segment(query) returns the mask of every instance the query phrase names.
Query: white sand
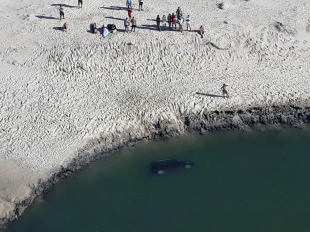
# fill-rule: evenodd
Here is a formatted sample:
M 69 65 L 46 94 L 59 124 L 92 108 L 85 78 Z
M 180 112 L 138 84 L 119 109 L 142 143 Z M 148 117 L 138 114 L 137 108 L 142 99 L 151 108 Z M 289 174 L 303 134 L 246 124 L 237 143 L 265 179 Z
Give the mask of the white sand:
M 64 2 L 41 0 L 0 0 L 0 219 L 8 214 L 15 204 L 24 199 L 30 191 L 26 185 L 32 186 L 38 179 L 45 177 L 76 155 L 78 149 L 83 147 L 90 139 L 103 137 L 110 133 L 141 130 L 143 126 L 161 119 L 170 119 L 177 120 L 180 115 L 224 108 L 233 108 L 308 100 L 310 96 L 309 69 L 310 22 L 308 18 L 310 7 L 310 0 L 230 0 L 224 1 L 224 9 L 218 9 L 216 0 L 176 1 L 144 1 L 144 11 L 138 12 L 138 0 L 134 1 L 133 15 L 137 20 L 138 27 L 135 33 L 127 33 L 119 32 L 106 38 L 88 32 L 90 23 L 95 22 L 99 25 L 113 23 L 123 31 L 123 20 L 127 15 L 127 11 L 123 9 L 119 10 L 113 6 L 125 7 L 125 0 L 84 0 L 83 9 L 76 9 L 77 1 L 68 0 Z M 158 33 L 154 20 L 156 16 L 175 12 L 178 6 L 182 8 L 184 15 L 191 14 L 193 30 L 197 30 L 202 23 L 206 28 L 205 38 L 201 39 L 197 32 L 162 31 Z M 224 83 L 229 85 L 230 99 L 200 95 L 195 92 L 221 95 L 220 87 Z M 51 4 L 65 3 L 65 20 L 60 21 L 57 7 Z M 57 30 L 65 21 L 70 25 L 67 33 Z M 276 21 L 281 22 L 284 26 L 279 32 L 274 25 Z M 224 50 L 220 50 L 207 42 L 211 42 Z

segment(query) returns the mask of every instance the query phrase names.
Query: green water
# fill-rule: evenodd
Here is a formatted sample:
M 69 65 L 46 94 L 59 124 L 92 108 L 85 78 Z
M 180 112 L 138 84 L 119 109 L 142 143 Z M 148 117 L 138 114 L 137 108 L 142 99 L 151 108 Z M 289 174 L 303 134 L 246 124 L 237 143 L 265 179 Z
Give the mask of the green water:
M 249 231 L 310 231 L 310 131 L 297 129 L 272 132 L 215 132 L 202 136 L 189 136 L 176 139 L 139 144 L 135 147 L 118 152 L 110 157 L 100 159 L 88 167 L 63 180 L 50 190 L 49 194 L 37 198 L 31 207 L 27 209 L 20 219 L 9 224 L 5 232 L 76 232 L 80 231 L 145 232 L 160 232 Z M 167 172 L 163 175 L 149 174 L 149 165 L 152 161 L 167 158 L 190 159 L 196 163 L 192 169 L 183 169 Z

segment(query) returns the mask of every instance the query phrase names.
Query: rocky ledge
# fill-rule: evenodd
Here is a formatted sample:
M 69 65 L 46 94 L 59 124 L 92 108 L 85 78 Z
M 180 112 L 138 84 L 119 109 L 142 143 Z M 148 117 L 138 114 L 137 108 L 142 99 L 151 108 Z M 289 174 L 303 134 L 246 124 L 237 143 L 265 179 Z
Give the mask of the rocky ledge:
M 0 219 L 0 224 L 4 225 L 8 222 L 18 218 L 31 203 L 36 196 L 42 193 L 46 193 L 50 187 L 56 183 L 61 179 L 80 169 L 99 157 L 128 146 L 132 145 L 136 142 L 145 139 L 150 140 L 160 138 L 167 138 L 180 135 L 188 132 L 191 133 L 197 132 L 203 135 L 206 131 L 221 130 L 245 130 L 248 128 L 258 128 L 264 126 L 285 126 L 298 127 L 310 123 L 310 107 L 303 104 L 297 105 L 280 105 L 256 107 L 235 110 L 231 109 L 227 110 L 206 111 L 196 114 L 182 116 L 177 120 L 173 119 L 169 120 L 161 120 L 152 125 L 141 123 L 141 125 L 134 130 L 102 136 L 89 142 L 82 148 L 80 148 L 75 156 L 65 164 L 61 166 L 45 180 L 40 179 L 31 186 L 31 193 L 26 196 L 23 201 L 18 202 L 14 202 L 15 209 L 5 213 L 4 217 Z

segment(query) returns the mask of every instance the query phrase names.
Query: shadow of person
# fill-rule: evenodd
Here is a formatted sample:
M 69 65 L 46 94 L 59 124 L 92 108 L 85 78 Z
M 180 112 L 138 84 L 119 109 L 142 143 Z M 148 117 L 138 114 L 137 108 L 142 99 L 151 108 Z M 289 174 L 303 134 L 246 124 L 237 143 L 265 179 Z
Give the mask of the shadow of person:
M 59 7 L 60 6 L 70 8 L 78 8 L 78 6 L 74 6 L 65 4 L 51 4 L 51 6 L 55 6 Z
M 106 16 L 105 18 L 117 20 L 121 20 L 124 21 L 126 19 L 124 18 L 118 18 L 110 16 Z
M 63 31 L 63 27 L 53 27 L 54 31 L 55 30 Z
M 225 98 L 225 96 L 212 94 L 204 93 L 196 92 L 196 94 L 210 97 L 214 97 Z
M 35 17 L 39 18 L 40 19 L 60 19 L 55 17 L 50 16 L 36 15 Z
M 111 10 L 126 10 L 129 8 L 126 7 L 116 6 L 104 7 L 105 6 L 99 8 L 101 8 Z
M 142 24 L 144 25 L 140 25 L 139 28 L 140 29 L 149 30 L 153 30 L 158 31 L 157 26 L 158 25 L 154 25 Z

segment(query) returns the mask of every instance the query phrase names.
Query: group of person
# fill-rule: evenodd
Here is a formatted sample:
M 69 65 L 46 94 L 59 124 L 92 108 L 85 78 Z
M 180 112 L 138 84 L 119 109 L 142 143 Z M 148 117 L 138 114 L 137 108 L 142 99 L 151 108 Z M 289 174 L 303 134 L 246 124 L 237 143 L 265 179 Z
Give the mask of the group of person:
M 131 24 L 131 32 L 135 32 L 137 24 L 135 17 L 133 17 L 132 12 L 133 14 L 132 2 L 131 0 L 127 0 L 126 2 L 128 17 L 125 18 L 124 23 L 124 28 L 125 28 L 124 32 L 129 32 L 129 28 Z M 143 0 L 139 0 L 139 11 L 144 9 L 142 9 L 143 4 Z
M 60 3 L 59 8 L 60 20 L 63 19 L 64 19 L 64 9 L 62 5 Z M 82 8 L 83 2 L 83 0 L 78 0 L 78 7 L 79 9 Z
M 156 20 L 157 28 L 160 32 L 163 26 L 165 29 L 166 27 L 174 29 L 176 29 L 178 24 L 179 31 L 183 32 L 183 25 L 184 21 L 186 22 L 186 26 L 187 30 L 191 31 L 191 18 L 188 14 L 186 18 L 184 18 L 183 13 L 180 7 L 178 7 L 176 11 L 176 15 L 175 13 L 170 14 L 169 12 L 168 16 L 164 15 L 163 15 L 161 19 L 159 15 L 157 15 Z
M 186 18 L 184 18 L 183 13 L 180 7 L 178 7 L 176 11 L 176 13 L 170 13 L 166 16 L 167 15 L 163 15 L 161 19 L 159 15 L 158 14 L 155 20 L 157 25 L 157 30 L 161 31 L 163 26 L 163 28 L 168 28 L 177 29 L 177 25 L 178 25 L 179 31 L 183 32 L 183 28 L 184 20 L 186 23 L 186 29 L 187 31 L 191 31 L 191 18 L 188 14 Z M 133 11 L 132 4 L 132 0 L 126 0 L 126 3 L 128 15 L 124 21 L 124 28 L 125 28 L 124 32 L 129 32 L 129 28 L 131 24 L 131 32 L 135 32 L 137 26 L 137 22 L 135 18 L 135 17 L 132 16 Z M 104 24 L 103 27 L 103 36 L 105 37 L 110 33 L 116 30 L 116 26 L 113 30 L 108 30 L 108 28 L 104 29 Z M 60 20 L 65 18 L 64 15 L 64 10 L 62 6 L 63 5 L 60 5 L 59 10 L 60 16 Z M 201 38 L 203 38 L 204 32 L 204 28 L 202 24 L 199 29 L 199 33 L 201 36 Z M 144 9 L 143 8 L 143 0 L 138 0 L 139 2 L 139 11 Z M 78 0 L 78 7 L 82 9 L 83 2 L 82 0 Z M 64 23 L 63 28 L 64 32 L 68 30 L 68 24 Z M 110 28 L 111 29 L 111 25 Z
M 126 5 L 128 9 L 129 7 L 132 8 L 132 0 L 126 0 Z M 142 10 L 143 10 L 143 0 L 138 0 L 139 2 L 139 11 Z
M 163 15 L 161 19 L 158 14 L 156 18 L 157 29 L 161 32 L 161 27 L 167 27 L 176 29 L 177 25 L 179 26 L 179 30 L 183 33 L 183 24 L 185 20 L 186 26 L 187 31 L 191 31 L 191 18 L 189 14 L 184 20 L 182 9 L 178 6 L 176 13 L 168 14 L 169 16 Z M 126 4 L 128 13 L 128 17 L 124 21 L 125 32 L 129 32 L 129 28 L 131 24 L 131 31 L 135 32 L 137 25 L 136 19 L 132 15 L 133 10 L 132 7 L 132 0 L 126 0 Z M 105 37 L 117 30 L 115 24 L 108 24 L 107 26 L 103 25 L 102 28 L 102 36 Z M 223 93 L 223 97 L 229 97 L 226 87 L 229 86 L 224 83 L 221 89 Z M 65 19 L 63 6 L 61 4 L 59 7 L 60 20 Z M 199 29 L 199 33 L 202 39 L 204 35 L 204 27 L 202 24 Z M 143 0 L 139 0 L 139 11 L 143 9 Z M 67 32 L 68 28 L 68 24 L 64 22 L 63 27 L 63 31 Z M 82 0 L 78 0 L 78 8 L 82 8 L 83 2 Z
M 131 24 L 131 31 L 134 32 L 135 32 L 136 27 L 137 23 L 135 18 L 133 17 L 129 17 L 131 18 L 126 17 L 126 19 L 124 21 L 124 25 L 125 31 L 123 32 L 129 32 L 129 28 Z

